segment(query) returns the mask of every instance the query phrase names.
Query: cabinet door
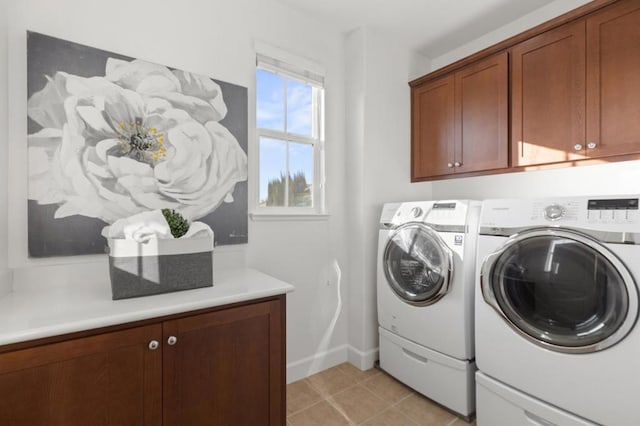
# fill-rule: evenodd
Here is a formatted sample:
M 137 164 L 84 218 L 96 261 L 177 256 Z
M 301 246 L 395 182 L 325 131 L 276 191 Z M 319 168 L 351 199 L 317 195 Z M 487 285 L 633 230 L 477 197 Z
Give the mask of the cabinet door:
M 508 54 L 505 52 L 469 66 L 455 74 L 455 169 L 456 173 L 495 169 L 508 167 Z
M 588 156 L 601 157 L 640 152 L 640 1 L 620 1 L 587 19 L 587 141 L 592 149 L 588 149 Z
M 164 425 L 212 425 L 227 426 L 284 425 L 285 421 L 284 320 L 284 297 L 277 300 L 242 306 L 165 322 L 163 330 L 165 339 L 164 362 Z M 172 336 L 176 339 L 174 344 L 166 344 Z
M 152 351 L 149 347 L 150 340 L 161 340 L 161 325 L 153 325 L 10 352 L 0 355 L 0 424 L 9 426 L 13 425 L 82 426 L 90 425 L 119 426 L 160 425 L 162 397 L 161 368 L 162 357 L 160 347 Z
M 412 180 L 453 173 L 454 151 L 454 75 L 443 78 L 412 89 Z
M 511 72 L 512 90 L 512 166 L 521 166 L 578 160 L 585 157 L 585 24 L 582 20 L 576 23 L 563 26 L 514 46 L 511 52 L 512 62 Z

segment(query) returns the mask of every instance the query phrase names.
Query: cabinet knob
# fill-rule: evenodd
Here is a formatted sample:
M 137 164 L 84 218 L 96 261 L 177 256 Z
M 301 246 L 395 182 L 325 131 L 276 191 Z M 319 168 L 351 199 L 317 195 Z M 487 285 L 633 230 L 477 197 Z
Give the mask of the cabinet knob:
M 447 164 L 448 168 L 452 168 L 453 167 L 453 163 L 449 163 Z
M 595 149 L 597 146 L 598 145 L 594 142 L 588 142 L 587 144 L 587 148 L 590 149 Z
M 153 341 L 150 341 L 148 346 L 150 350 L 156 350 L 159 346 L 159 342 L 155 340 L 151 340 Z
M 583 149 L 583 145 L 581 144 L 575 144 L 574 146 L 574 150 L 577 151 L 579 151 Z
M 172 346 L 176 344 L 177 342 L 177 337 L 173 336 L 169 336 L 169 338 L 167 340 L 168 345 Z
M 460 167 L 461 165 L 461 163 L 459 162 L 455 162 L 454 165 L 456 167 Z

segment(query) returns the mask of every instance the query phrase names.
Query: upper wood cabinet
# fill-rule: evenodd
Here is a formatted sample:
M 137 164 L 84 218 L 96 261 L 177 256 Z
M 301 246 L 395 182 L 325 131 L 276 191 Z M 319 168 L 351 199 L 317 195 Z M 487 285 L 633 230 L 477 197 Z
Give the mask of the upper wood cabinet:
M 512 137 L 512 164 L 517 167 L 606 157 L 640 152 L 640 109 L 637 104 L 640 97 L 640 1 L 621 1 L 572 24 L 565 25 L 517 45 L 512 50 Z
M 576 160 L 584 158 L 585 132 L 585 26 L 584 21 L 550 31 L 518 45 L 512 49 L 511 84 L 512 113 L 511 122 L 512 166 L 522 166 Z
M 508 56 L 507 51 L 495 56 L 466 67 L 455 73 L 455 106 L 456 110 L 455 131 L 455 151 L 454 164 L 456 173 L 462 173 L 504 168 L 508 167 Z
M 586 21 L 587 87 L 587 155 L 594 157 L 605 157 L 640 152 L 640 0 L 619 2 L 589 17 Z
M 412 181 L 438 176 L 508 167 L 508 54 L 504 52 L 470 65 L 454 73 L 433 81 L 428 81 L 412 88 Z
M 528 169 L 587 164 L 640 158 L 640 0 L 595 0 L 574 10 L 437 71 L 412 81 L 412 181 L 417 181 L 456 176 L 520 171 Z
M 453 172 L 454 151 L 454 78 L 453 75 L 427 83 L 419 87 L 412 89 L 412 180 L 432 176 L 443 175 Z

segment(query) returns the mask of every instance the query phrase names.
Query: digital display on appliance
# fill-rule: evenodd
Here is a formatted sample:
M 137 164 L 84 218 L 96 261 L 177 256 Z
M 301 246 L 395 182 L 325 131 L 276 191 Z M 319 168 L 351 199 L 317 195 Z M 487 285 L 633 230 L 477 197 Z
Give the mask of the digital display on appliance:
M 638 198 L 633 198 L 629 199 L 610 199 L 588 200 L 588 210 L 638 210 L 639 206 L 639 202 Z
M 456 203 L 434 203 L 433 208 L 434 209 L 455 209 Z

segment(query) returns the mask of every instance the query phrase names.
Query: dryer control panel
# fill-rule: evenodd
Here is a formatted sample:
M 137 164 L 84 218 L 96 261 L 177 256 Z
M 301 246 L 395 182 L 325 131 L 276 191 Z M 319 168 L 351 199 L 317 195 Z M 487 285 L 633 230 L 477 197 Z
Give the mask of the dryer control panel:
M 481 228 L 517 229 L 532 227 L 565 227 L 599 230 L 607 232 L 631 232 L 640 233 L 640 196 L 634 195 L 628 196 L 601 196 L 559 197 L 536 199 L 501 199 L 485 200 L 483 207 L 480 224 Z
M 638 198 L 621 198 L 619 199 L 588 199 L 585 207 L 585 201 L 564 201 L 560 200 L 551 202 L 539 201 L 533 203 L 533 211 L 531 217 L 532 220 L 538 220 L 542 219 L 550 225 L 560 221 L 564 223 L 578 221 L 583 217 L 586 208 L 586 220 L 590 223 L 612 224 L 617 223 L 632 223 L 637 221 L 639 217 L 638 202 Z
M 587 220 L 592 223 L 628 223 L 637 221 L 639 214 L 639 202 L 638 198 L 621 198 L 619 199 L 592 199 L 588 200 L 587 211 Z
M 532 207 L 531 220 L 540 220 L 551 223 L 560 221 L 565 222 L 569 222 L 578 220 L 580 207 L 581 203 L 577 201 L 566 201 L 562 200 L 554 201 L 539 200 L 533 202 Z

